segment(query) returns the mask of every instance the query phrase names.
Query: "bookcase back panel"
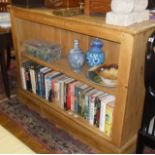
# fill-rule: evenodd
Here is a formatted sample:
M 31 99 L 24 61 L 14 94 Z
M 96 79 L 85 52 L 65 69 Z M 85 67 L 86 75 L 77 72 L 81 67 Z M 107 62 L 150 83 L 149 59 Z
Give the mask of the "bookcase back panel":
M 95 38 L 94 37 L 75 32 L 62 29 L 56 27 L 52 27 L 47 25 L 40 24 L 29 21 L 21 20 L 22 19 L 17 19 L 16 24 L 17 22 L 17 31 L 20 33 L 16 34 L 19 36 L 16 38 L 20 38 L 19 42 L 18 40 L 19 46 L 19 47 L 21 50 L 24 42 L 25 41 L 31 39 L 37 39 L 55 43 L 60 44 L 62 48 L 62 55 L 64 55 L 66 56 L 71 48 L 72 48 L 74 39 L 78 39 L 80 42 L 80 47 L 82 50 L 82 51 L 86 53 L 88 50 L 89 49 L 91 40 Z M 100 39 L 103 41 L 103 50 L 105 53 L 105 63 L 108 64 L 118 64 L 119 54 L 120 44 L 115 42 L 110 41 L 99 38 Z

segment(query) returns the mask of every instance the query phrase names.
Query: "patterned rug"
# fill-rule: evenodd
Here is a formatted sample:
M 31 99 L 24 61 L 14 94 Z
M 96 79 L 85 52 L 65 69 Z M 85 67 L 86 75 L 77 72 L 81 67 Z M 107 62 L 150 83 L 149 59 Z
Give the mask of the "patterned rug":
M 13 97 L 9 100 L 2 100 L 0 104 L 0 112 L 5 114 L 6 115 L 13 121 L 14 121 L 24 128 L 23 129 L 31 135 L 42 143 L 49 151 L 49 153 L 54 151 L 55 153 L 68 154 L 78 154 L 76 153 L 85 154 L 90 154 L 95 153 L 95 150 L 94 150 L 88 146 L 77 139 L 74 138 L 63 130 L 63 129 L 56 125 L 50 122 L 50 123 L 45 119 L 41 118 L 37 113 L 31 110 L 25 105 L 20 103 L 20 101 L 16 98 L 18 97 Z

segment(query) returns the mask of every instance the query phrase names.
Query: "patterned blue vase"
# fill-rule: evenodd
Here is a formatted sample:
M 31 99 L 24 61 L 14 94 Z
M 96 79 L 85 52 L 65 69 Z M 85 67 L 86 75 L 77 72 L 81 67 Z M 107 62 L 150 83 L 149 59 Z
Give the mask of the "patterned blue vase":
M 102 41 L 97 38 L 96 38 L 92 40 L 90 46 L 90 48 L 87 52 L 86 57 L 86 61 L 88 65 L 90 68 L 103 64 L 105 58 L 104 53 L 102 50 L 103 45 Z
M 73 71 L 78 72 L 80 72 L 84 63 L 85 57 L 83 53 L 79 47 L 79 40 L 75 39 L 73 44 L 73 48 L 69 51 L 68 59 L 70 66 L 73 70 Z

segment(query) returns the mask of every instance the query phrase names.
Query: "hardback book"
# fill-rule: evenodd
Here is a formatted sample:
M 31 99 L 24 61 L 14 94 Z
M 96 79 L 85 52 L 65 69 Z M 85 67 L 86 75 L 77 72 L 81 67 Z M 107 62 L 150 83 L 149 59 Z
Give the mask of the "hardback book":
M 84 85 L 84 84 L 80 82 L 79 84 L 75 85 L 74 90 L 74 99 L 75 97 L 74 104 L 74 112 L 78 113 L 78 101 L 79 103 L 78 99 L 79 101 L 78 96 L 80 89 L 78 88 Z
M 57 77 L 63 74 L 57 71 L 53 71 L 51 74 L 50 76 L 49 74 L 49 78 L 48 76 L 45 81 L 46 81 L 46 85 L 47 85 L 45 89 L 46 93 L 46 95 L 45 95 L 47 100 L 51 102 L 52 100 L 52 80 Z
M 114 96 L 109 94 L 104 94 L 106 95 L 101 98 L 101 103 L 100 118 L 100 122 L 99 127 L 100 131 L 105 132 L 105 122 L 106 118 L 105 118 L 106 116 L 106 112 L 107 104 L 111 102 L 114 102 L 115 101 L 115 97 Z
M 67 107 L 67 100 L 68 96 L 67 98 L 68 93 L 67 93 L 69 89 L 69 87 L 68 87 L 70 83 L 71 83 L 76 80 L 72 78 L 69 78 L 68 80 L 64 82 L 64 109 L 67 110 L 68 110 Z
M 24 72 L 23 70 L 24 74 L 23 80 L 25 80 L 25 81 L 23 84 L 24 86 L 24 83 L 25 83 L 25 84 L 24 88 L 26 85 L 26 90 L 33 92 L 32 91 L 32 87 L 30 75 L 30 70 L 29 72 L 30 68 L 30 67 L 34 62 L 30 60 L 31 61 L 27 61 L 24 63 L 23 64 Z M 25 78 L 24 79 L 24 77 L 25 77 Z
M 90 111 L 90 107 L 89 109 L 90 105 L 90 99 L 89 99 L 91 95 L 95 92 L 96 92 L 96 89 L 92 88 L 94 89 L 92 89 L 85 93 L 85 108 L 86 106 L 85 110 L 85 114 L 84 114 L 86 118 L 86 119 L 89 123 Z
M 94 121 L 95 111 L 95 103 L 96 97 L 97 97 L 103 93 L 104 92 L 98 91 L 100 90 L 95 90 L 94 93 L 89 96 L 89 124 L 94 125 Z
M 38 87 L 37 90 L 38 88 L 37 93 L 39 96 L 42 96 L 42 84 L 41 75 L 43 71 L 48 69 L 49 68 L 44 66 L 42 67 L 38 70 L 37 77 L 37 81 Z
M 35 95 L 36 93 L 36 83 L 37 85 L 36 80 L 36 75 L 35 71 L 36 69 L 39 65 L 37 63 L 33 63 L 30 67 L 29 73 L 30 71 L 30 76 L 32 88 L 32 91 Z
M 81 98 L 84 90 L 88 88 L 89 88 L 89 86 L 85 84 L 84 84 L 80 86 L 79 85 L 76 89 L 77 93 L 76 99 L 77 97 L 77 113 L 80 115 L 82 115 L 82 105 L 83 107 L 82 102 L 82 98 Z M 84 109 L 83 108 L 83 110 L 84 110 Z
M 21 76 L 22 88 L 26 90 L 27 89 L 25 75 L 25 70 L 24 66 L 21 66 Z
M 48 81 L 51 76 L 52 76 L 55 71 L 52 70 L 52 71 L 48 73 L 44 76 L 45 84 L 45 99 L 48 100 L 48 93 L 51 86 L 51 85 L 48 84 Z
M 75 86 L 81 83 L 78 81 L 76 81 L 74 82 L 68 85 L 70 85 L 70 100 L 71 104 L 70 102 L 71 105 L 70 106 L 72 111 L 75 111 L 74 103 L 75 101 Z
M 53 102 L 54 100 L 56 104 L 57 103 L 60 107 L 60 96 L 61 98 L 60 93 L 61 87 L 60 89 L 61 86 L 60 81 L 65 78 L 66 78 L 66 75 L 63 74 L 57 77 L 52 80 L 52 90 L 54 95 L 53 98 Z
M 105 120 L 105 133 L 107 136 L 111 136 L 111 132 L 113 119 L 113 114 L 115 103 L 114 101 L 110 102 L 109 102 L 106 107 Z
M 103 96 L 107 93 L 101 92 L 102 93 L 95 98 L 94 109 L 94 125 L 99 128 L 100 121 L 100 117 L 101 105 L 101 100 L 102 96 Z
M 57 72 L 53 70 L 52 71 L 48 73 L 44 76 L 45 84 L 45 99 L 48 100 L 49 92 L 49 91 L 51 88 L 51 82 L 48 81 L 56 74 L 59 74 L 61 72 Z
M 64 109 L 64 96 L 65 98 L 64 93 L 64 82 L 68 80 L 70 78 L 66 76 L 65 77 L 59 80 L 59 87 L 60 85 L 59 94 L 59 107 L 62 109 Z
M 52 96 L 51 101 L 58 104 L 58 88 L 59 90 L 58 85 L 58 81 L 64 77 L 63 73 L 62 75 L 61 73 L 60 75 L 53 78 L 52 78 L 51 82 L 52 90 Z
M 73 84 L 74 84 L 78 81 L 75 80 L 73 81 L 68 84 L 67 91 L 67 110 L 70 110 L 71 108 L 72 92 Z
M 39 82 L 38 75 L 40 71 L 40 69 L 44 67 L 44 66 L 38 64 L 35 68 L 35 73 L 36 87 L 36 93 L 38 96 L 39 92 Z
M 91 87 L 89 86 L 87 87 L 83 90 L 80 92 L 79 97 L 79 103 L 81 104 L 81 108 L 79 108 L 80 110 L 79 109 L 79 113 L 85 120 L 86 118 L 86 114 L 87 104 L 85 100 L 85 94 L 94 88 Z
M 41 84 L 42 92 L 42 97 L 45 98 L 45 75 L 51 72 L 53 70 L 50 68 L 45 69 L 47 70 L 42 71 L 41 75 L 41 79 L 42 85 Z
M 70 83 L 75 80 L 69 77 L 66 77 L 64 78 L 59 81 L 60 85 L 60 106 L 61 108 L 66 110 L 67 108 L 67 91 L 68 87 L 67 89 L 69 83 Z

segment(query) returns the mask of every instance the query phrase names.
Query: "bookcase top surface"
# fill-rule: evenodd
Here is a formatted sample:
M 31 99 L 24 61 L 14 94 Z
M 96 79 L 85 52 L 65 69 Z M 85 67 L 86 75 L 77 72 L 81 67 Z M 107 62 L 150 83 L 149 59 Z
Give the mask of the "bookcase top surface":
M 86 24 L 88 24 L 92 26 L 103 27 L 103 29 L 111 30 L 121 32 L 129 33 L 133 35 L 146 31 L 147 29 L 151 29 L 151 28 L 155 27 L 155 21 L 151 20 L 146 21 L 139 23 L 131 25 L 126 27 L 113 25 L 107 24 L 105 22 L 105 16 L 89 16 L 81 15 L 69 17 L 57 16 L 52 13 L 52 9 L 44 8 L 32 8 L 30 9 L 12 6 L 8 7 L 16 12 L 16 16 L 20 18 L 24 18 L 23 17 L 23 15 L 25 15 L 18 12 L 29 13 L 38 16 L 50 17 L 54 18 L 58 20 L 62 20 L 62 22 L 65 21 L 63 20 L 77 23 L 75 22 Z M 28 13 L 27 16 L 28 17 L 24 17 L 25 18 L 29 18 Z

